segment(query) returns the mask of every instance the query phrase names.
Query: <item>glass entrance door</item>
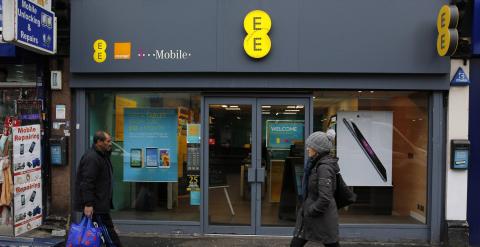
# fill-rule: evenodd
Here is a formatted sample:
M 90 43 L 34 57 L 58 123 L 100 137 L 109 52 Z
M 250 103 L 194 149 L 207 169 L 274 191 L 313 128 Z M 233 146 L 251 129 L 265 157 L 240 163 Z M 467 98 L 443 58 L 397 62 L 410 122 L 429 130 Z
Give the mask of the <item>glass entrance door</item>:
M 309 101 L 305 99 L 286 99 L 258 99 L 257 104 L 257 142 L 260 150 L 257 162 L 261 169 L 265 169 L 264 181 L 257 184 L 257 224 L 256 234 L 291 234 L 296 218 L 296 209 L 299 203 L 305 155 L 304 141 L 309 131 Z
M 207 123 L 204 130 L 205 160 L 207 174 L 203 176 L 207 180 L 203 183 L 204 199 L 204 218 L 207 233 L 258 234 L 266 234 L 291 233 L 294 224 L 298 192 L 298 181 L 303 171 L 304 148 L 303 143 L 308 129 L 308 98 L 302 99 L 273 99 L 239 98 L 224 99 L 220 98 L 206 98 L 205 103 Z

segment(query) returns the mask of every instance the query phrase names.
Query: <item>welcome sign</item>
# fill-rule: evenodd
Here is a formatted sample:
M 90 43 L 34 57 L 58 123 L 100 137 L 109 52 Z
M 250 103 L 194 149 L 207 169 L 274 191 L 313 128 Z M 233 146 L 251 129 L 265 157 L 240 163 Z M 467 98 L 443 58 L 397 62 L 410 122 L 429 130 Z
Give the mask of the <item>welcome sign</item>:
M 304 121 L 302 120 L 294 121 L 296 120 L 266 120 L 266 147 L 273 149 L 289 149 L 292 144 L 297 141 L 304 141 Z

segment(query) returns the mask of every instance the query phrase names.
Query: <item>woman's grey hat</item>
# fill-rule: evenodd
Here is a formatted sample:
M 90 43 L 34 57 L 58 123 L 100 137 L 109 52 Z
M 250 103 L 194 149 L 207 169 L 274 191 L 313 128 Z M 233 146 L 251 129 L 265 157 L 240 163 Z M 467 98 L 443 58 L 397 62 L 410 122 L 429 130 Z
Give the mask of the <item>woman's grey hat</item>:
M 307 139 L 305 143 L 306 147 L 307 147 L 311 148 L 319 153 L 328 153 L 333 147 L 333 141 L 335 137 L 335 131 L 332 129 L 328 129 L 327 133 L 319 131 L 312 133 Z

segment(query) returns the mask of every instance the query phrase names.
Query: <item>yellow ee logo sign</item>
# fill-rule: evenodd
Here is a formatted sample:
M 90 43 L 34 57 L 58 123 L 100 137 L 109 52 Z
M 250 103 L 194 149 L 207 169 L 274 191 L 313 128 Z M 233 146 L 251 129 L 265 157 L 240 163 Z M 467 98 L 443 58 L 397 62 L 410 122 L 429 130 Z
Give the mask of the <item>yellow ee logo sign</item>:
M 262 58 L 268 54 L 271 48 L 271 41 L 268 35 L 272 25 L 271 20 L 268 14 L 261 10 L 254 10 L 247 14 L 244 20 L 244 28 L 247 33 L 247 35 L 244 40 L 244 49 L 248 56 L 252 57 L 257 59 Z
M 453 54 L 456 50 L 458 45 L 459 36 L 457 28 L 459 17 L 459 12 L 457 7 L 453 5 L 444 5 L 440 10 L 437 19 L 437 29 L 438 33 L 437 42 L 437 51 L 440 56 L 449 56 Z
M 93 57 L 94 61 L 98 63 L 102 63 L 106 60 L 107 56 L 106 52 L 105 52 L 107 48 L 107 44 L 104 40 L 100 39 L 99 39 L 95 41 L 93 45 L 94 51 Z

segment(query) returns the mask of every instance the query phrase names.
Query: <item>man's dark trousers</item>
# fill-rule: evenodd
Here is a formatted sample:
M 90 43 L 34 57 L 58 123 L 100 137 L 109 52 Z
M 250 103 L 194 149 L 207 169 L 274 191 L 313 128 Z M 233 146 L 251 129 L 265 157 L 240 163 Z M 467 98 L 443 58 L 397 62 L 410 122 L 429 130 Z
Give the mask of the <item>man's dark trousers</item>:
M 94 215 L 97 222 L 97 223 L 101 222 L 104 226 L 105 225 L 109 233 L 110 237 L 115 245 L 117 247 L 122 247 L 120 240 L 115 230 L 114 231 L 114 226 L 110 214 L 106 213 L 96 213 Z M 97 219 L 101 218 L 100 219 L 100 220 Z

